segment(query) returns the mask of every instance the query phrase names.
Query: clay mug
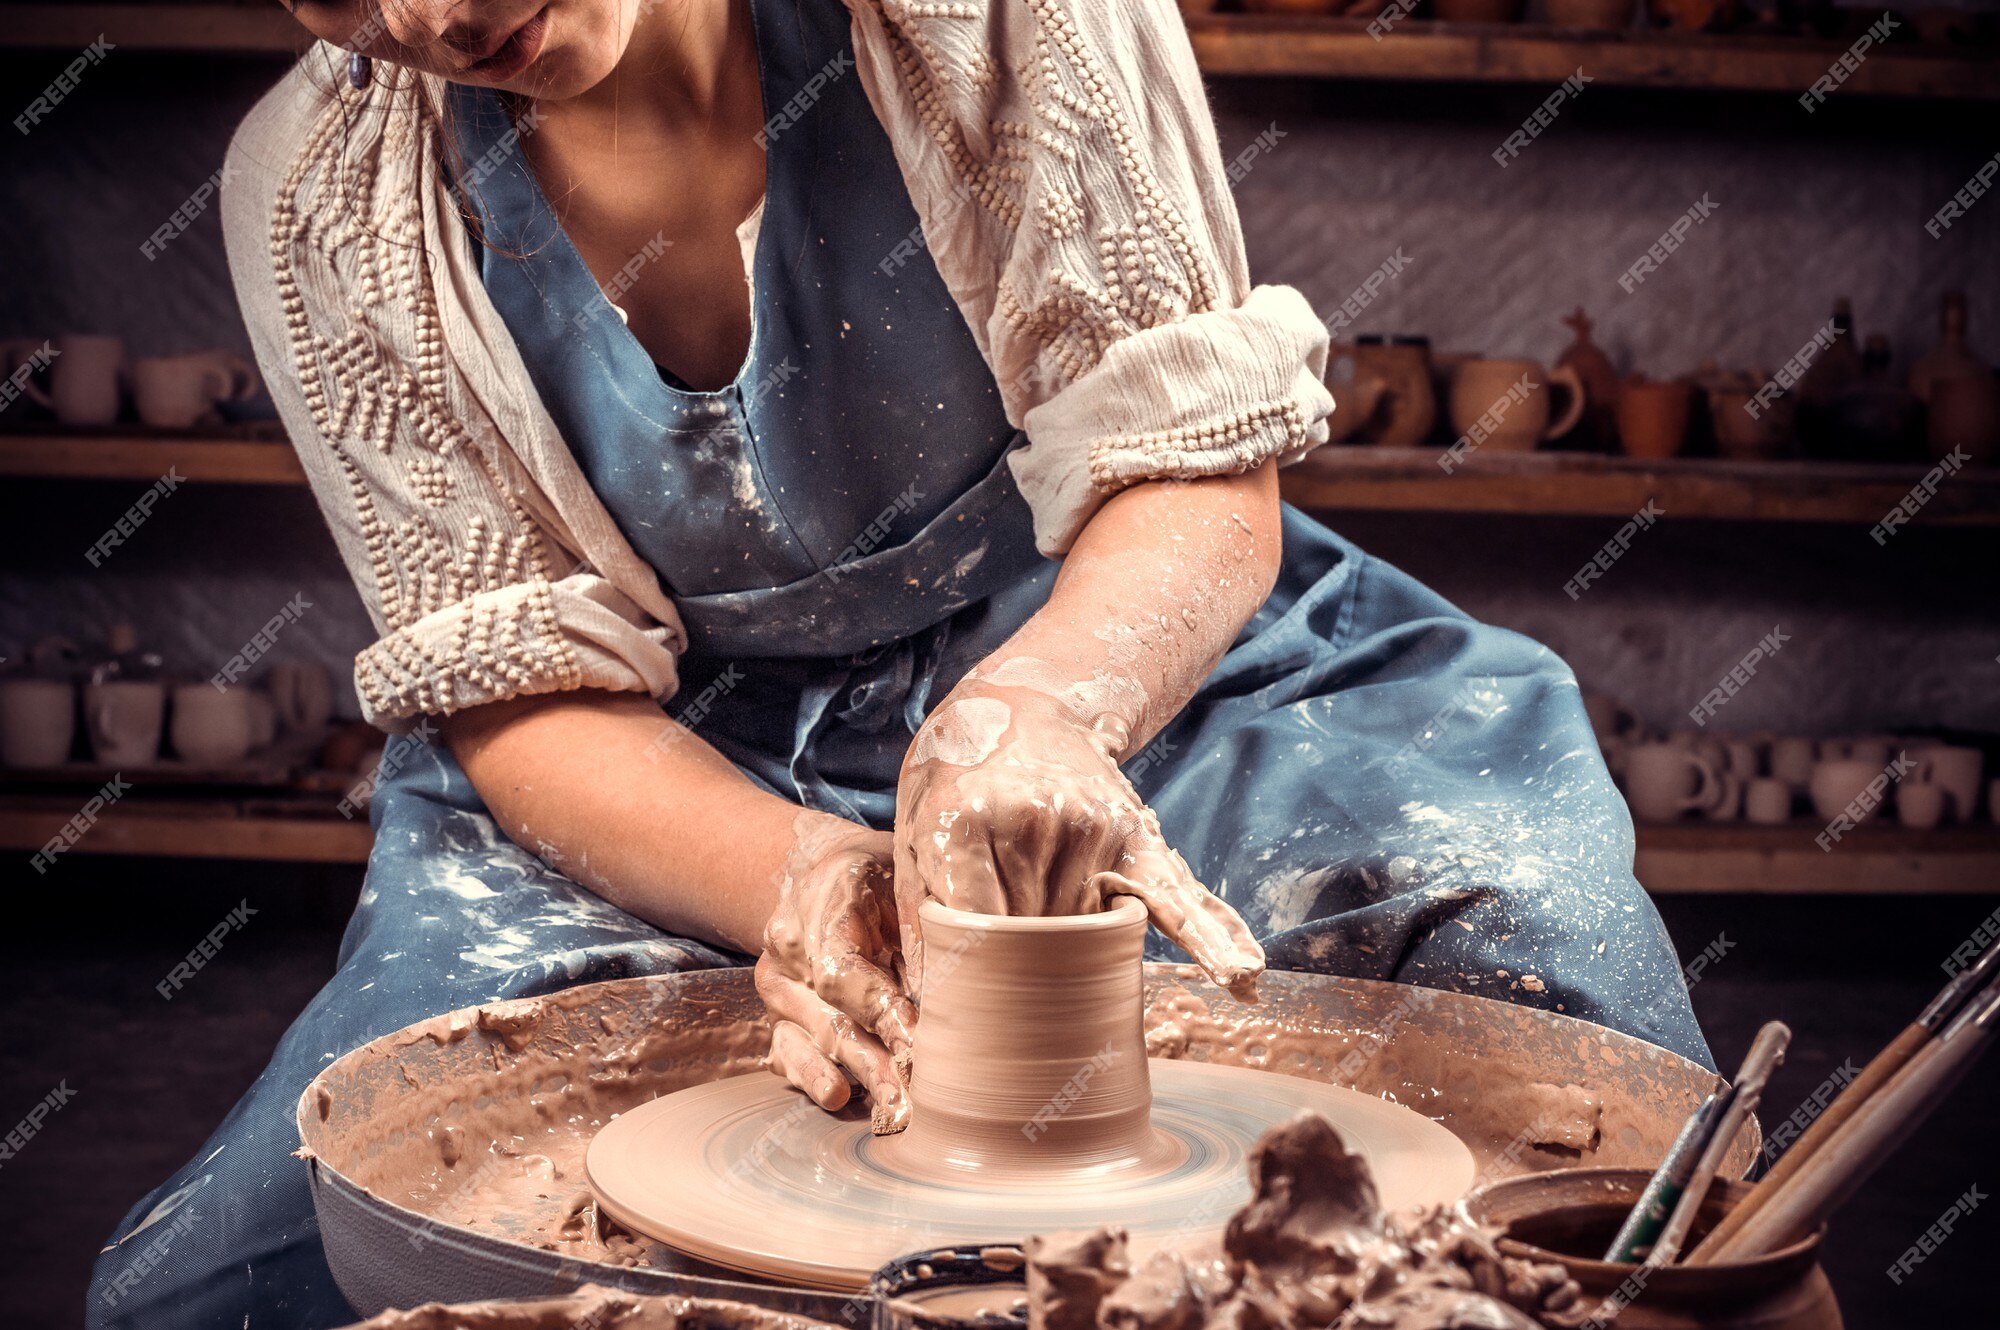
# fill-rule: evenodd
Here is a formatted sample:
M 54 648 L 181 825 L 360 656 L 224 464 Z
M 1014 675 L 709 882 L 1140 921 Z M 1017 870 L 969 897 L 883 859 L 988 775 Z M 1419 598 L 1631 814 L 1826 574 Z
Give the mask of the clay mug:
M 1976 809 L 1983 773 L 1983 752 L 1980 748 L 1949 745 L 1937 742 L 1924 742 L 1910 745 L 1904 751 L 1904 756 L 1925 766 L 1931 774 L 1925 778 L 1943 787 L 1948 796 L 1947 820 L 1970 821 Z
M 1593 732 L 1602 748 L 1616 742 L 1630 742 L 1643 738 L 1643 726 L 1637 714 L 1617 698 L 1608 694 L 1585 691 L 1581 696 Z
M 1882 764 L 1846 759 L 1833 759 L 1818 763 L 1814 769 L 1809 789 L 1815 811 L 1823 821 L 1830 822 L 1844 814 L 1852 817 L 1857 824 L 1868 821 L 1880 807 L 1879 802 L 1859 806 L 1856 802 L 1875 781 L 1883 776 Z
M 1770 749 L 1770 775 L 1787 782 L 1795 791 L 1804 791 L 1809 785 L 1817 758 L 1814 741 L 1795 737 L 1774 739 Z
M 75 686 L 68 680 L 29 678 L 0 679 L 0 764 L 20 768 L 43 768 L 57 766 L 67 761 L 75 733 Z
M 1760 407 L 1753 416 L 1750 409 L 1756 390 L 1751 387 L 1728 384 L 1710 388 L 1707 397 L 1717 454 L 1722 458 L 1734 460 L 1766 460 L 1782 456 L 1787 449 L 1788 433 L 1785 415 L 1781 410 L 1768 406 Z
M 1745 784 L 1760 775 L 1760 755 L 1759 746 L 1751 740 L 1739 738 L 1730 738 L 1718 740 L 1724 755 L 1723 765 L 1727 773 Z
M 1375 373 L 1358 368 L 1345 384 L 1328 383 L 1336 405 L 1329 419 L 1329 443 L 1341 443 L 1356 433 L 1373 418 L 1389 388 L 1388 382 Z
M 238 760 L 250 751 L 254 734 L 254 714 L 246 689 L 219 690 L 207 682 L 182 684 L 173 689 L 170 735 L 174 751 L 185 762 L 200 766 L 222 766 Z
M 1717 777 L 1720 793 L 1713 806 L 1701 810 L 1703 817 L 1715 821 L 1735 821 L 1742 812 L 1746 783 L 1744 779 L 1724 769 Z
M 217 402 L 244 400 L 256 394 L 261 385 L 255 368 L 245 358 L 223 350 L 189 355 L 135 360 L 130 372 L 136 411 L 144 424 L 161 429 L 186 429 L 218 420 L 215 410 Z
M 1498 451 L 1530 451 L 1542 442 L 1558 439 L 1575 427 L 1588 403 L 1580 374 L 1574 366 L 1565 366 L 1546 374 L 1537 362 L 1524 359 L 1471 359 L 1460 364 L 1453 378 L 1449 399 L 1449 416 L 1453 430 L 1460 438 Z M 1563 386 L 1568 395 L 1562 411 L 1551 420 L 1550 387 Z
M 1784 780 L 1773 777 L 1762 777 L 1748 782 L 1744 799 L 1746 820 L 1759 825 L 1779 825 L 1790 820 L 1794 796 L 1793 787 Z
M 1906 828 L 1926 830 L 1936 827 L 1943 819 L 1950 798 L 1943 786 L 1925 781 L 1906 779 L 1897 787 L 1896 806 L 1898 821 Z
M 1671 821 L 1690 811 L 1706 812 L 1720 805 L 1724 795 L 1720 773 L 1711 757 L 1693 748 L 1669 743 L 1649 743 L 1633 747 L 1627 755 L 1625 779 L 1628 802 L 1635 816 L 1645 821 Z
M 100 764 L 116 767 L 148 766 L 158 759 L 163 729 L 166 697 L 165 685 L 157 680 L 113 680 L 87 684 L 84 696 L 84 712 L 94 758 Z
M 46 390 L 31 377 L 22 382 L 23 393 L 53 412 L 63 425 L 82 428 L 112 425 L 118 417 L 124 352 L 122 341 L 116 337 L 70 334 L 53 338 L 52 349 L 57 353 L 48 371 L 49 386 Z
M 1678 455 L 1686 443 L 1691 417 L 1693 387 L 1684 380 L 1648 381 L 1636 376 L 1622 384 L 1616 409 L 1620 449 L 1625 455 L 1645 459 L 1665 459 Z
M 252 749 L 260 749 L 274 742 L 278 729 L 278 716 L 276 703 L 269 693 L 259 689 L 247 689 L 247 694 L 251 708 L 252 722 Z
M 1990 374 L 1962 375 L 1938 380 L 1932 386 L 1926 427 L 1931 458 L 1941 460 L 1955 448 L 1961 448 L 1974 462 L 1992 462 L 2000 452 L 2000 380 Z
M 331 675 L 325 666 L 313 661 L 288 660 L 274 663 L 266 680 L 282 726 L 287 733 L 318 732 L 330 721 L 333 709 L 333 687 Z
M 1352 346 L 1336 346 L 1331 353 L 1330 365 L 1345 357 L 1354 363 L 1354 380 L 1373 379 L 1385 385 L 1377 396 L 1376 409 L 1356 420 L 1352 436 L 1356 442 L 1385 447 L 1412 447 L 1426 442 L 1436 419 L 1437 404 L 1428 338 L 1420 337 L 1365 335 L 1357 337 Z

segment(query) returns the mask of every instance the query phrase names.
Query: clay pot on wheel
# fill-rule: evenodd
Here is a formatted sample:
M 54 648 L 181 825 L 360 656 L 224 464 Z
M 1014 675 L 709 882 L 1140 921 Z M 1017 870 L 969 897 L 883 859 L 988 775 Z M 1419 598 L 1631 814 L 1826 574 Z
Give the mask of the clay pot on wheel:
M 1474 1220 L 1500 1228 L 1499 1247 L 1506 1255 L 1559 1264 L 1580 1287 L 1597 1323 L 1631 1330 L 1843 1330 L 1843 1321 L 1831 1288 L 1818 1263 L 1821 1234 L 1752 1261 L 1704 1266 L 1668 1265 L 1650 1272 L 1636 1297 L 1620 1288 L 1640 1267 L 1598 1260 L 1645 1186 L 1649 1174 L 1638 1169 L 1585 1168 L 1511 1178 L 1477 1190 L 1464 1202 Z M 1690 1234 L 1691 1247 L 1753 1190 L 1747 1182 L 1717 1180 Z

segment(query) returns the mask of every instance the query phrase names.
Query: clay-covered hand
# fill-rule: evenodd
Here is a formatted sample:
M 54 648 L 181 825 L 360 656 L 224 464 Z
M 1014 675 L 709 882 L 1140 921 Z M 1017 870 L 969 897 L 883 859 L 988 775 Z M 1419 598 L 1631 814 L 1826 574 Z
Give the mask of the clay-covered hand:
M 1264 952 L 1236 912 L 1206 889 L 1163 837 L 1159 821 L 1117 765 L 1130 737 L 1126 724 L 1109 711 L 1086 723 L 1084 710 L 1042 687 L 1008 687 L 974 675 L 963 681 L 918 730 L 899 780 L 895 841 L 895 888 L 908 989 L 918 993 L 924 964 L 917 910 L 927 897 L 961 909 L 994 914 L 1054 915 L 1096 912 L 1107 895 L 1130 894 L 1145 903 L 1155 925 L 1221 985 L 1247 995 L 1264 969 Z
M 870 1098 L 872 1126 L 880 1134 L 906 1127 L 910 1111 L 905 1082 L 916 1011 L 895 980 L 898 931 L 890 836 L 822 814 L 800 815 L 798 839 L 780 878 L 778 904 L 765 929 L 764 949 L 755 969 L 756 987 L 774 1021 L 770 1065 L 829 1112 L 844 1107 L 850 1096 L 850 1073 Z

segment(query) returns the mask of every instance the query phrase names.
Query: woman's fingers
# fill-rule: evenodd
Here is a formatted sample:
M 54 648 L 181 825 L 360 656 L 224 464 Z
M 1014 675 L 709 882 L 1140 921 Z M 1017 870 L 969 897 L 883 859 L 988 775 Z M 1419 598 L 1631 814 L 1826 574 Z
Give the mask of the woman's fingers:
M 907 1094 L 891 1054 L 880 1039 L 859 1027 L 853 1018 L 825 1002 L 806 985 L 784 974 L 768 953 L 758 961 L 755 973 L 756 988 L 777 1023 L 789 1022 L 799 1027 L 817 1052 L 855 1076 L 872 1101 L 871 1122 L 878 1135 L 901 1130 L 907 1126 L 910 1112 Z M 800 1087 L 821 1102 L 812 1084 Z M 788 1057 L 795 1051 L 795 1046 L 787 1048 Z
M 1254 996 L 1256 980 L 1266 968 L 1263 950 L 1246 924 L 1234 910 L 1199 882 L 1180 855 L 1166 844 L 1154 819 L 1149 816 L 1145 826 L 1131 835 L 1118 870 L 1098 873 L 1092 881 L 1104 895 L 1127 894 L 1141 899 L 1159 930 L 1189 955 L 1214 982 L 1241 997 Z
M 806 1031 L 796 1023 L 781 1020 L 774 1023 L 770 1054 L 771 1068 L 809 1096 L 820 1108 L 831 1112 L 844 1108 L 851 1095 L 850 1082 L 838 1067 L 815 1047 Z

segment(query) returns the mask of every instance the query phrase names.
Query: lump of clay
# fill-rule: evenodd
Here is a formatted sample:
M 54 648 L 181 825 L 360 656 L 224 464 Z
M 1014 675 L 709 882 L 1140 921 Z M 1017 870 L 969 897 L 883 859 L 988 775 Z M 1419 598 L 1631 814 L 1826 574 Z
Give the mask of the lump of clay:
M 1367 1165 L 1322 1117 L 1304 1114 L 1265 1133 L 1248 1159 L 1254 1196 L 1227 1224 L 1220 1249 L 1196 1244 L 1154 1252 L 1136 1271 L 1129 1269 L 1124 1234 L 1116 1230 L 1035 1240 L 1027 1244 L 1030 1330 L 1323 1330 L 1330 1325 L 1378 1330 L 1531 1330 L 1578 1325 L 1581 1292 L 1561 1267 L 1504 1257 L 1492 1238 L 1457 1209 L 1407 1219 L 1384 1215 Z
M 1095 1330 L 1099 1306 L 1108 1291 L 1126 1279 L 1130 1272 L 1124 1230 L 1107 1228 L 1088 1233 L 1070 1233 L 1031 1237 L 1025 1245 L 1031 1330 Z

